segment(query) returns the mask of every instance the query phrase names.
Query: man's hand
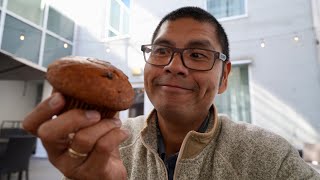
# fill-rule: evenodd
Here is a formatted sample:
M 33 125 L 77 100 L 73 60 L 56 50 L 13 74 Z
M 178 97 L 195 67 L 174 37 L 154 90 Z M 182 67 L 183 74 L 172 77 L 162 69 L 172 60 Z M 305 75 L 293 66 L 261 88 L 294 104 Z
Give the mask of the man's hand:
M 129 134 L 127 130 L 120 129 L 121 125 L 121 121 L 115 118 L 111 119 L 100 119 L 100 115 L 97 111 L 73 109 L 64 113 L 53 119 L 51 118 L 63 109 L 65 102 L 63 96 L 59 93 L 54 93 L 53 95 L 38 105 L 25 119 L 23 123 L 24 128 L 40 138 L 48 154 L 49 159 L 53 165 L 57 168 L 67 177 L 73 179 L 99 179 L 103 180 L 116 179 L 127 179 L 126 170 L 120 158 L 119 145 L 128 138 Z

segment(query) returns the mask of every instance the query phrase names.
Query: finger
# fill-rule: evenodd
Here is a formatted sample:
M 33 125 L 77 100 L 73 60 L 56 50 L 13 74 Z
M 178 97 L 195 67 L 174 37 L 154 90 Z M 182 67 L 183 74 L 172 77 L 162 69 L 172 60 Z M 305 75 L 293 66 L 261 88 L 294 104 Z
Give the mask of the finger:
M 98 176 L 103 177 L 107 179 L 124 179 L 119 177 L 125 177 L 126 171 L 120 158 L 119 153 L 119 145 L 127 139 L 130 135 L 129 131 L 125 129 L 115 128 L 105 135 L 99 139 L 95 145 L 93 150 L 83 164 L 79 165 L 79 168 L 77 168 L 77 171 L 73 172 L 75 174 L 67 174 L 72 177 L 80 178 L 80 174 L 85 171 L 89 174 L 94 174 Z M 91 173 L 87 171 L 92 171 Z
M 109 158 L 117 159 L 121 160 L 117 153 L 115 156 L 112 151 L 114 150 L 118 150 L 118 145 L 128 138 L 129 134 L 126 130 L 122 130 L 119 128 L 114 128 L 98 140 L 94 147 L 95 147 L 93 151 L 87 155 L 89 157 L 79 158 L 74 158 L 70 157 L 69 152 L 65 151 L 61 156 L 59 161 L 52 162 L 61 170 L 65 176 L 74 178 L 76 179 L 80 177 L 84 179 L 86 178 L 82 175 L 91 174 L 89 171 L 92 170 L 95 172 L 91 172 L 96 174 L 99 172 L 105 172 L 106 165 L 109 163 Z M 105 177 L 103 174 L 99 177 Z M 82 173 L 87 172 L 84 174 Z
M 38 132 L 39 137 L 44 141 L 51 142 L 55 142 L 58 140 L 62 140 L 68 138 L 69 133 L 73 133 L 76 132 L 81 129 L 92 125 L 96 123 L 100 120 L 100 116 L 101 117 L 99 112 L 94 110 L 87 110 L 73 109 L 71 110 L 66 112 L 60 115 L 56 118 L 50 121 L 48 121 L 44 123 L 39 127 Z
M 65 101 L 63 97 L 60 93 L 55 93 L 51 95 L 51 96 L 41 103 L 37 105 L 35 109 L 30 113 L 26 116 L 23 122 L 23 128 L 35 135 L 37 135 L 37 131 L 40 125 L 46 121 L 50 119 L 55 115 L 59 113 L 63 108 L 65 104 Z
M 109 154 L 119 147 L 119 145 L 127 139 L 129 138 L 130 134 L 129 130 L 122 128 L 117 128 L 113 130 L 106 134 L 102 137 L 99 139 L 94 148 L 92 153 L 97 157 L 104 154 Z M 97 159 L 99 159 L 98 157 Z M 100 158 L 101 160 L 101 157 Z
M 92 125 L 100 120 L 100 114 L 96 111 L 89 111 L 74 109 L 64 113 L 60 115 L 56 118 L 50 121 L 43 123 L 40 127 L 38 131 L 38 135 L 42 141 L 43 144 L 47 152 L 49 160 L 57 167 L 61 166 L 62 169 L 64 169 L 64 166 L 68 165 L 68 168 L 74 168 L 79 164 L 70 160 L 70 156 L 65 158 L 65 154 L 68 153 L 68 148 L 70 143 L 70 139 L 68 138 L 68 134 L 76 131 L 79 129 Z M 75 161 L 78 162 L 83 162 L 81 161 Z
M 70 147 L 80 153 L 87 153 L 91 152 L 95 144 L 103 135 L 116 128 L 120 128 L 121 126 L 121 122 L 119 119 L 113 118 L 115 119 L 104 119 L 100 121 L 92 126 L 85 128 L 82 129 L 76 132 L 76 133 L 72 140 Z

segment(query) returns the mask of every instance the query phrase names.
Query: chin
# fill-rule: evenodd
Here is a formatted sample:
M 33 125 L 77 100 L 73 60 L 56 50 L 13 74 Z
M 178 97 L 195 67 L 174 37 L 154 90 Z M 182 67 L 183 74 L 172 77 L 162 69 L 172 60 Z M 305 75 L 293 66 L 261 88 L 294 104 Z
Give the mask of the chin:
M 159 105 L 156 109 L 157 111 L 167 114 L 174 114 L 178 116 L 178 115 L 182 114 L 186 114 L 186 112 L 190 111 L 190 106 L 188 109 L 187 107 L 175 104 L 169 104 L 165 105 Z

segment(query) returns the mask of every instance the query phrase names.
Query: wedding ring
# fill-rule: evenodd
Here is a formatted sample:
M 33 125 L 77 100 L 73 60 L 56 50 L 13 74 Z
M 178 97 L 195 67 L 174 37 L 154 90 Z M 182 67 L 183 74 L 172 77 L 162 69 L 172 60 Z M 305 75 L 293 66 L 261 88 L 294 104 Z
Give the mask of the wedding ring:
M 88 154 L 86 153 L 80 153 L 76 151 L 70 147 L 69 146 L 68 151 L 69 156 L 76 159 L 81 158 L 88 156 Z

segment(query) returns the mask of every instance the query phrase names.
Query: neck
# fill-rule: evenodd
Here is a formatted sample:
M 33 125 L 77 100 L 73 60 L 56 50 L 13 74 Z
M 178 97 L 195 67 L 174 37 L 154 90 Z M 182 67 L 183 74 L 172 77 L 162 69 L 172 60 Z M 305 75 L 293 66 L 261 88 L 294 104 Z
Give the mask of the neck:
M 173 115 L 169 116 L 165 114 L 164 115 L 157 111 L 159 127 L 161 132 L 166 149 L 166 155 L 170 155 L 175 153 L 179 151 L 183 141 L 188 132 L 193 130 L 197 131 L 207 116 L 209 111 L 205 111 L 201 113 L 197 113 L 197 117 L 189 116 L 181 116 Z

